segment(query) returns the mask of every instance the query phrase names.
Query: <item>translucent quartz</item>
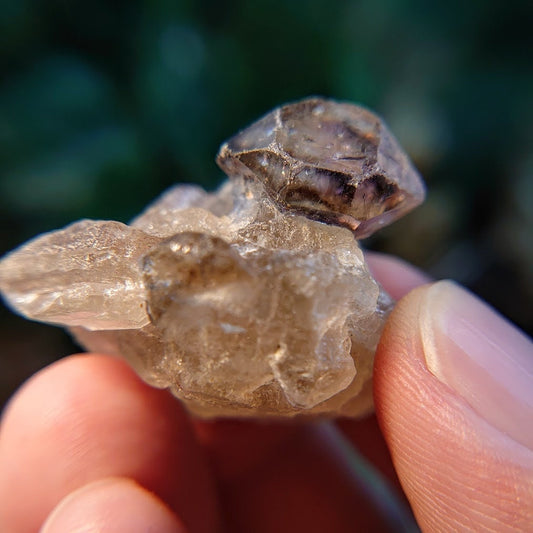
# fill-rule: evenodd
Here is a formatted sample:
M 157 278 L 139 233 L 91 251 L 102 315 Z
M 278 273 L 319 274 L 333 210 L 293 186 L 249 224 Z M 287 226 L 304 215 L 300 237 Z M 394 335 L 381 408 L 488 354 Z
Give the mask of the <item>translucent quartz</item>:
M 240 176 L 259 181 L 279 208 L 301 213 L 308 217 L 329 223 L 345 226 L 352 230 L 356 238 L 363 238 L 399 218 L 423 201 L 425 189 L 421 178 L 381 119 L 363 107 L 319 98 L 311 98 L 277 108 L 232 138 L 222 146 L 217 161 L 229 176 Z
M 222 146 L 218 160 L 232 178 L 213 194 L 192 185 L 174 186 L 129 225 L 108 221 L 80 221 L 62 230 L 42 235 L 6 256 L 0 263 L 0 289 L 9 305 L 29 318 L 65 325 L 88 350 L 124 356 L 149 384 L 170 389 L 197 416 L 272 417 L 362 415 L 372 408 L 371 382 L 374 353 L 385 319 L 393 303 L 369 273 L 354 233 L 366 234 L 421 201 L 424 186 L 381 122 L 369 112 L 355 106 L 314 99 L 278 109 Z M 297 181 L 300 193 L 288 192 Z M 375 177 L 378 173 L 385 180 L 377 186 Z

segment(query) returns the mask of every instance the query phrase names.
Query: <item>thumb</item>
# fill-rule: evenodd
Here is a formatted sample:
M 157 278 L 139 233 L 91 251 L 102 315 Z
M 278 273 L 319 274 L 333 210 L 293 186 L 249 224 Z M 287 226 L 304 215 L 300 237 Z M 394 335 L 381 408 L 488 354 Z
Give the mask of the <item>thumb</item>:
M 525 531 L 533 525 L 533 345 L 527 337 L 476 297 L 452 282 L 444 281 L 417 288 L 398 303 L 387 324 L 377 353 L 375 371 L 375 399 L 378 418 L 403 487 L 422 529 L 428 531 Z

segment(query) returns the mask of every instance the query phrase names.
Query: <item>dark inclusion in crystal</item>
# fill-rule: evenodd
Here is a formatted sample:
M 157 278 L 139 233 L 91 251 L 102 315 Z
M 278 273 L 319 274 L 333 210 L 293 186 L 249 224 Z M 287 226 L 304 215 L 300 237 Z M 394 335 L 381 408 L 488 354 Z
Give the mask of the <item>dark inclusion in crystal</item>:
M 260 181 L 270 197 L 280 209 L 323 222 L 348 227 L 357 238 L 363 238 L 399 218 L 423 201 L 425 193 L 422 179 L 381 119 L 363 107 L 319 98 L 310 98 L 294 103 L 279 107 L 240 132 L 222 145 L 216 162 L 231 177 Z

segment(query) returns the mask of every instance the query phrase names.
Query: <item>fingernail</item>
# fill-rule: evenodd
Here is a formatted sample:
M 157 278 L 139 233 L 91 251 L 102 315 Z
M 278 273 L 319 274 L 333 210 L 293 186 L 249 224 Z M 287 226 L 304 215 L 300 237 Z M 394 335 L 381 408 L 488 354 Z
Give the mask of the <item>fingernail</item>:
M 468 291 L 449 281 L 441 281 L 431 286 L 423 297 L 420 310 L 420 324 L 422 341 L 427 367 L 434 376 L 449 387 L 466 402 L 483 418 L 493 426 L 528 448 L 533 449 L 533 343 L 529 338 L 490 307 Z

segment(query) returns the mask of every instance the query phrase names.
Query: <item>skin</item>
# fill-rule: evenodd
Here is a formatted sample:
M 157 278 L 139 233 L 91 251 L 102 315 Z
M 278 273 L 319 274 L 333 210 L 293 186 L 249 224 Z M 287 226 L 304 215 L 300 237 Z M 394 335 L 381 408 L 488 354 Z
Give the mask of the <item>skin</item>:
M 9 533 L 93 531 L 104 532 L 143 531 L 204 533 L 224 531 L 238 532 L 339 532 L 396 530 L 350 474 L 345 459 L 329 438 L 323 424 L 267 423 L 226 420 L 213 422 L 192 421 L 174 398 L 141 382 L 124 362 L 101 354 L 81 354 L 63 359 L 32 376 L 16 393 L 4 411 L 0 429 L 0 531 Z M 527 531 L 533 522 L 533 453 L 527 428 L 508 423 L 509 417 L 495 417 L 481 404 L 438 379 L 428 368 L 427 349 L 420 327 L 424 306 L 438 304 L 438 297 L 427 300 L 432 286 L 426 276 L 397 259 L 374 254 L 370 259 L 373 272 L 394 298 L 401 299 L 387 324 L 376 356 L 374 389 L 377 414 L 362 421 L 342 420 L 333 425 L 349 439 L 406 498 L 422 531 Z M 509 386 L 509 380 L 531 379 L 532 345 L 497 314 L 498 340 L 512 359 L 507 374 L 506 387 L 519 391 L 501 404 L 531 410 L 533 387 Z M 476 398 L 490 398 L 491 389 L 467 375 L 481 392 Z M 512 358 L 518 358 L 522 374 L 513 374 Z

